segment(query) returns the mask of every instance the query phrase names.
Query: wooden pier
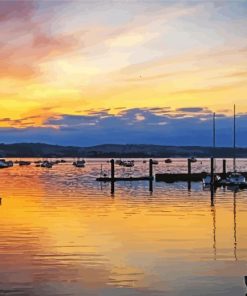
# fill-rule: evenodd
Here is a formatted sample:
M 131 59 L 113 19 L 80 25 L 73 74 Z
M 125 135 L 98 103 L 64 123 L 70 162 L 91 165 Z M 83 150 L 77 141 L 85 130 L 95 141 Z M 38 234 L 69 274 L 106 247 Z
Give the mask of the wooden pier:
M 162 181 L 169 183 L 185 181 L 187 182 L 191 181 L 192 182 L 196 182 L 203 181 L 201 180 L 209 174 L 205 172 L 201 172 L 203 173 L 195 173 L 188 175 L 190 174 L 182 173 L 168 173 L 156 174 L 155 176 L 155 180 L 159 182 Z M 225 174 L 223 173 L 214 173 L 218 175 L 223 179 L 229 176 L 230 174 L 230 172 Z M 247 172 L 238 172 L 241 174 L 245 177 L 247 178 Z
M 227 160 L 223 159 L 222 168 L 222 172 L 215 172 L 215 158 L 211 157 L 210 162 L 210 172 L 204 172 L 206 171 L 200 172 L 192 173 L 192 160 L 188 158 L 188 164 L 187 173 L 157 173 L 154 179 L 153 172 L 153 161 L 151 158 L 149 161 L 149 174 L 141 176 L 131 176 L 125 177 L 119 176 L 115 176 L 115 162 L 113 158 L 110 162 L 111 168 L 110 176 L 101 176 L 95 179 L 96 181 L 103 182 L 111 182 L 111 193 L 113 194 L 115 190 L 115 182 L 120 181 L 149 181 L 149 191 L 152 192 L 153 190 L 153 181 L 170 183 L 179 182 L 188 182 L 188 190 L 192 189 L 191 188 L 191 182 L 201 182 L 207 175 L 211 176 L 212 183 L 210 184 L 212 191 L 212 196 L 214 191 L 218 187 L 225 186 L 230 187 L 235 184 L 230 184 L 227 178 L 232 172 L 226 172 L 226 161 Z M 245 184 L 239 184 L 238 187 L 240 189 L 247 189 L 247 183 Z M 214 181 L 216 173 L 221 179 L 219 182 Z M 242 175 L 247 178 L 247 172 L 238 172 Z
M 203 178 L 206 177 L 207 173 L 205 172 L 201 172 L 203 173 L 195 173 L 191 174 L 183 173 L 159 173 L 155 175 L 155 180 L 159 182 L 159 181 L 163 181 L 169 183 L 184 181 L 188 182 L 189 181 L 193 181 L 195 182 L 202 181 Z
M 139 176 L 135 177 L 114 177 L 114 179 L 113 179 L 110 177 L 100 177 L 96 178 L 96 181 L 105 182 L 111 182 L 112 180 L 117 181 L 144 181 L 142 180 L 147 181 L 151 181 L 155 178 L 148 176 L 142 176 L 138 177 Z
M 186 173 L 158 173 L 155 175 L 155 179 L 157 182 L 161 182 L 161 181 L 169 183 L 185 181 L 186 182 L 199 182 L 209 174 L 209 172 L 206 172 L 192 173 L 191 161 L 192 160 L 188 159 L 188 172 Z M 210 174 L 212 177 L 215 173 L 216 174 L 220 176 L 222 180 L 226 179 L 230 174 L 232 172 L 226 172 L 226 161 L 227 160 L 223 159 L 222 172 L 215 172 L 214 163 L 215 158 L 211 158 L 210 165 Z M 241 174 L 245 177 L 247 178 L 247 172 L 238 172 Z M 213 176 L 212 179 L 213 181 Z
M 153 161 L 151 158 L 149 161 L 149 175 L 147 176 L 138 176 L 120 177 L 115 177 L 115 163 L 114 159 L 111 159 L 110 163 L 111 167 L 111 172 L 110 177 L 105 176 L 101 176 L 97 178 L 96 177 L 96 181 L 103 182 L 110 182 L 111 184 L 111 194 L 114 194 L 115 188 L 115 182 L 118 181 L 149 181 L 149 190 L 152 194 L 153 190 L 153 179 L 154 181 L 153 172 Z
M 115 163 L 114 159 L 112 159 L 110 160 L 111 168 L 111 172 L 110 177 L 105 176 L 101 176 L 97 178 L 96 177 L 96 181 L 105 182 L 126 181 L 140 181 L 144 180 L 148 181 L 152 181 L 154 180 L 153 173 L 153 161 L 151 158 L 149 161 L 149 175 L 147 176 L 138 176 L 120 177 L 115 177 Z

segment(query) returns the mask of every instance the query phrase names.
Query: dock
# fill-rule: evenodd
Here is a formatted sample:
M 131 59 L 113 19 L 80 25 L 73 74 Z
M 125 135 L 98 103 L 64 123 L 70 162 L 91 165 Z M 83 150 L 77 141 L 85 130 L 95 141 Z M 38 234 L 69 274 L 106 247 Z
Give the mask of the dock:
M 121 181 L 153 181 L 154 178 L 149 176 L 139 176 L 135 177 L 114 177 L 113 179 L 110 177 L 102 177 L 96 178 L 96 181 L 104 182 Z
M 110 162 L 111 170 L 110 177 L 101 175 L 100 177 L 96 178 L 96 181 L 103 182 L 110 182 L 111 186 L 111 194 L 113 195 L 115 191 L 115 182 L 120 181 L 149 181 L 149 190 L 152 194 L 153 190 L 153 179 L 154 181 L 153 172 L 153 164 L 154 164 L 152 159 L 149 160 L 149 175 L 139 176 L 130 176 L 126 177 L 120 176 L 116 177 L 115 174 L 115 163 L 114 159 L 111 159 Z
M 101 182 L 109 182 L 111 185 L 111 193 L 114 194 L 115 188 L 115 183 L 118 181 L 130 181 L 128 182 L 137 181 L 149 181 L 149 190 L 152 194 L 153 190 L 153 181 L 160 182 L 172 183 L 179 182 L 188 182 L 188 190 L 191 190 L 191 182 L 202 182 L 205 177 L 210 174 L 211 176 L 211 180 L 214 180 L 215 173 L 222 179 L 219 181 L 214 181 L 211 183 L 212 199 L 214 195 L 214 190 L 219 187 L 226 187 L 232 188 L 236 187 L 236 184 L 231 184 L 227 178 L 231 173 L 226 171 L 226 159 L 223 159 L 222 168 L 222 172 L 215 172 L 215 159 L 211 156 L 210 163 L 210 172 L 203 171 L 201 172 L 192 172 L 192 164 L 194 161 L 190 158 L 188 161 L 188 165 L 187 172 L 183 173 L 157 173 L 154 177 L 153 170 L 153 164 L 156 164 L 151 158 L 149 161 L 149 174 L 142 175 L 138 176 L 115 176 L 115 163 L 114 159 L 111 159 L 110 164 L 111 168 L 110 175 L 101 175 L 95 180 Z M 247 189 L 247 183 L 243 183 L 237 185 L 239 189 Z M 239 172 L 243 176 L 247 179 L 247 172 Z
M 206 177 L 207 173 L 205 172 L 201 172 L 203 173 L 195 173 L 191 174 L 183 173 L 157 173 L 155 176 L 155 180 L 158 182 L 162 181 L 164 182 L 171 183 L 176 182 L 187 181 L 185 182 L 192 181 L 197 182 L 202 181 L 203 178 Z
M 194 173 L 190 174 L 184 173 L 168 173 L 156 174 L 155 176 L 155 180 L 158 182 L 162 182 L 162 181 L 167 183 L 182 182 L 201 182 L 202 180 L 208 173 L 204 172 L 200 172 L 202 173 Z M 221 179 L 224 179 L 229 176 L 230 172 L 228 173 L 215 173 L 221 177 Z M 245 177 L 247 178 L 247 172 L 238 172 L 241 174 Z
M 169 183 L 178 182 L 200 182 L 204 178 L 207 176 L 208 172 L 203 171 L 203 172 L 196 173 L 192 173 L 192 160 L 188 158 L 187 163 L 187 173 L 158 173 L 155 175 L 155 179 L 157 182 L 161 182 L 161 181 Z M 226 171 L 226 161 L 227 160 L 223 159 L 223 169 L 221 173 L 217 173 L 222 179 L 224 179 L 229 175 Z M 211 170 L 211 175 L 215 174 L 214 167 L 214 158 L 211 158 L 210 163 L 211 163 L 211 167 L 210 172 Z

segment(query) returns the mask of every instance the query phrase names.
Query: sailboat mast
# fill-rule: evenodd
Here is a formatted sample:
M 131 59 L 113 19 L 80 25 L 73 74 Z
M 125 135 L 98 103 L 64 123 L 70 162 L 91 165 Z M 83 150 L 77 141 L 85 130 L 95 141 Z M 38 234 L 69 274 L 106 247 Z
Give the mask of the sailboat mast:
M 235 173 L 236 169 L 236 114 L 235 103 L 234 105 L 234 131 L 233 146 L 233 170 Z
M 213 156 L 214 160 L 213 167 L 213 171 L 215 171 L 215 155 L 216 139 L 215 124 L 215 111 L 213 114 Z
M 215 113 L 213 113 L 213 141 L 214 155 L 215 157 L 215 150 L 216 142 L 215 127 Z

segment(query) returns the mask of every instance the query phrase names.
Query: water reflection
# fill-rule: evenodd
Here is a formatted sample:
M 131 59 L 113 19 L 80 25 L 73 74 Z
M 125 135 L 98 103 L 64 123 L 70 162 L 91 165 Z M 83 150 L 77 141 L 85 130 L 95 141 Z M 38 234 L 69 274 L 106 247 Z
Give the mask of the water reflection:
M 90 160 L 84 169 L 77 169 L 68 163 L 55 166 L 49 170 L 34 167 L 15 167 L 1 171 L 1 196 L 5 199 L 0 208 L 1 243 L 0 248 L 0 294 L 25 295 L 149 295 L 244 295 L 242 279 L 247 270 L 246 259 L 247 240 L 246 221 L 247 204 L 245 191 L 236 192 L 220 189 L 215 192 L 212 200 L 210 191 L 203 191 L 200 183 L 191 183 L 191 188 L 188 193 L 186 182 L 170 184 L 153 182 L 153 192 L 149 191 L 150 185 L 148 181 L 128 182 L 116 182 L 114 196 L 111 195 L 111 184 L 94 182 L 100 167 L 100 160 Z M 146 164 L 140 163 L 140 169 Z
M 237 213 L 237 209 L 236 206 L 237 208 L 236 199 L 236 193 L 234 190 L 233 201 L 233 210 L 234 224 L 233 222 L 234 226 L 234 254 L 235 260 L 239 260 L 237 258 L 237 215 L 236 217 Z

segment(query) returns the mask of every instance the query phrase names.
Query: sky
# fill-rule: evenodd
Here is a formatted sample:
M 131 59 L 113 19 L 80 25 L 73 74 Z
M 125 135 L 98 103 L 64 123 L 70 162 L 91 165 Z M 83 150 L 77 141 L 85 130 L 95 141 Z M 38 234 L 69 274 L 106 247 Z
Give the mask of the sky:
M 108 143 L 128 144 L 199 145 L 208 146 L 212 145 L 212 113 L 216 111 L 216 145 L 221 146 L 232 146 L 233 104 L 236 104 L 237 118 L 237 146 L 247 146 L 247 1 L 140 1 L 21 1 L 1 0 L 0 8 L 0 142 L 10 143 L 19 142 L 43 142 L 53 144 L 87 146 Z

